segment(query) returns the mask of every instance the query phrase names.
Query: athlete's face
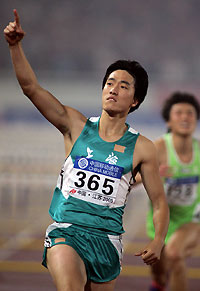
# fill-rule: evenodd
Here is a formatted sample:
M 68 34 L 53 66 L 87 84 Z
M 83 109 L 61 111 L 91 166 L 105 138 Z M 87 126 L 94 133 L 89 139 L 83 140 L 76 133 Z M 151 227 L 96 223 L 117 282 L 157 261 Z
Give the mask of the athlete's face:
M 134 100 L 135 87 L 134 84 L 134 79 L 127 71 L 123 70 L 117 70 L 112 72 L 109 76 L 105 85 L 103 89 L 102 96 L 102 104 L 103 110 L 104 110 L 111 114 L 122 113 L 123 113 L 127 114 L 132 106 L 136 106 L 138 102 Z
M 186 135 L 184 136 L 192 135 L 196 127 L 197 121 L 197 117 L 195 108 L 190 104 L 186 103 L 178 103 L 173 105 L 171 109 L 168 123 L 167 123 L 172 132 L 181 135 Z

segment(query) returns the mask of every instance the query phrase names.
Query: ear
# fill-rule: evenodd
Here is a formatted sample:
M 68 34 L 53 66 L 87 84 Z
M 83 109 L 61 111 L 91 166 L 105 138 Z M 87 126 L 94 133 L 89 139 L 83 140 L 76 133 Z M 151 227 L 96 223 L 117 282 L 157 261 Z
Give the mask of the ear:
M 131 106 L 132 107 L 134 107 L 139 103 L 137 99 L 135 97 L 133 98 L 133 102 Z

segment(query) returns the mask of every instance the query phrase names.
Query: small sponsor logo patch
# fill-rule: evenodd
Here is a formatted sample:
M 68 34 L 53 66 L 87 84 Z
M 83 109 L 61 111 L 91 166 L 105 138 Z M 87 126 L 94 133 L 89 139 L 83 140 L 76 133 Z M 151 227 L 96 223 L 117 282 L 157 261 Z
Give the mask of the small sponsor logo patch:
M 71 189 L 69 193 L 73 194 L 77 192 L 75 191 L 77 190 L 73 189 L 72 190 Z
M 119 152 L 124 153 L 126 147 L 124 146 L 119 145 L 115 144 L 114 148 L 114 152 L 115 151 Z

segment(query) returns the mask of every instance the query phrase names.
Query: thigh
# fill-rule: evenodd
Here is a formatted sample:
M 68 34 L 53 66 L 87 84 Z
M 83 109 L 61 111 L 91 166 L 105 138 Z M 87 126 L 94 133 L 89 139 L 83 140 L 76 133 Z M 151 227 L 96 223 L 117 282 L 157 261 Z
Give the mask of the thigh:
M 85 291 L 113 291 L 115 286 L 116 280 L 116 279 L 113 280 L 108 282 L 100 283 L 90 282 L 92 281 L 87 282 L 85 289 Z
M 84 263 L 80 257 L 74 249 L 70 246 L 64 244 L 60 244 L 47 249 L 47 266 L 52 277 L 59 291 L 60 290 L 65 290 L 63 286 L 71 286 L 75 284 L 79 285 L 77 290 L 83 290 L 87 280 L 87 277 Z
M 200 241 L 200 224 L 190 222 L 192 223 L 189 223 L 185 224 L 175 231 L 173 235 L 170 238 L 167 244 L 166 248 L 166 252 L 167 252 L 171 249 L 175 251 L 173 252 L 178 252 L 183 258 L 191 255 L 195 248 L 196 248 Z

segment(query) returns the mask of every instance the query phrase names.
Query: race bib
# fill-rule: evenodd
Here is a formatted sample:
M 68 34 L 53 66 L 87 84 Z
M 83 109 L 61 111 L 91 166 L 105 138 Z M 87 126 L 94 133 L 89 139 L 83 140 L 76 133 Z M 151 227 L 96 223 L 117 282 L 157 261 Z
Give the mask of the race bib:
M 179 205 L 181 206 L 192 205 L 196 198 L 197 194 L 197 187 L 199 179 L 199 177 L 197 176 L 192 176 L 194 177 L 174 178 L 166 178 L 164 187 L 167 198 L 168 204 L 171 205 Z
M 77 157 L 75 161 L 74 166 L 71 177 L 69 187 L 69 193 L 70 195 L 79 199 L 94 203 L 100 205 L 111 205 L 115 203 L 117 193 L 121 177 L 123 172 L 123 168 L 119 166 L 115 165 L 111 165 L 107 163 L 94 160 L 83 157 Z

